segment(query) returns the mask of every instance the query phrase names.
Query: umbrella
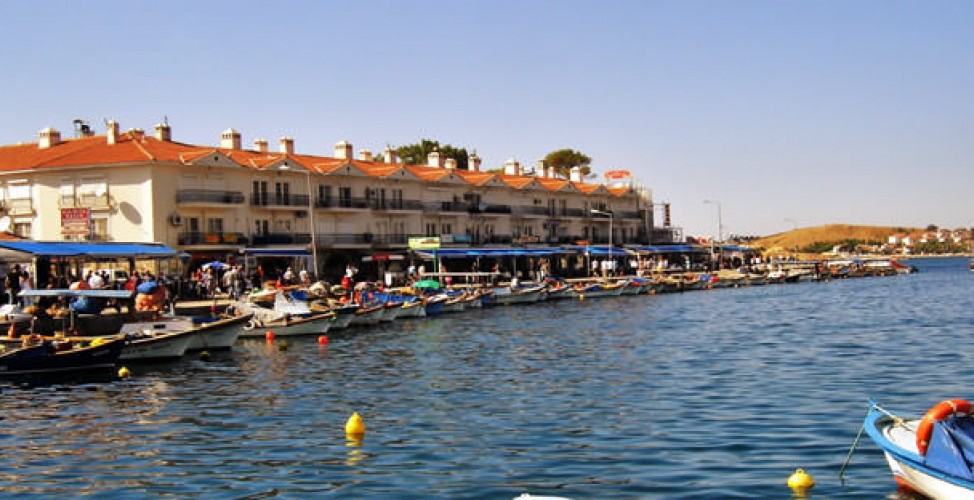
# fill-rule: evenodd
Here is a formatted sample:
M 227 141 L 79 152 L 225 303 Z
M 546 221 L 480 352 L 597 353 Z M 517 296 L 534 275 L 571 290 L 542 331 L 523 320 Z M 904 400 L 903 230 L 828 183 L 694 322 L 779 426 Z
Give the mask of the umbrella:
M 223 262 L 217 261 L 214 261 L 203 264 L 201 267 L 204 271 L 205 270 L 212 268 L 216 270 L 224 270 L 230 267 L 229 265 Z
M 435 280 L 424 280 L 413 283 L 413 288 L 440 288 L 441 286 L 439 282 Z

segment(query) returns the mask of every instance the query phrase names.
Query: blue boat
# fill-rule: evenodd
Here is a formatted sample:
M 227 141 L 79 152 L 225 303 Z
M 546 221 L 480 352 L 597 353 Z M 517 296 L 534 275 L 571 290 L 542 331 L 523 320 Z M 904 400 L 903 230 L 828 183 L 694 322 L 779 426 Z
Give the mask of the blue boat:
M 941 402 L 930 408 L 922 418 L 905 418 L 892 414 L 870 400 L 870 410 L 865 419 L 864 429 L 873 441 L 882 449 L 896 481 L 900 487 L 916 492 L 933 499 L 974 499 L 974 405 L 960 398 Z

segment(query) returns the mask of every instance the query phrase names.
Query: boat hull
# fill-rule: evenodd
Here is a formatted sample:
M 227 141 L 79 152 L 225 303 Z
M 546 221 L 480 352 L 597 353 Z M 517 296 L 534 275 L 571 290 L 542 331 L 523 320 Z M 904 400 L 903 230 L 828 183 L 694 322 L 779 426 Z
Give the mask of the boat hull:
M 24 378 L 53 376 L 113 370 L 116 366 L 126 342 L 123 337 L 117 337 L 101 344 L 55 353 L 51 342 L 46 342 L 33 346 L 15 349 L 0 355 L 0 378 Z

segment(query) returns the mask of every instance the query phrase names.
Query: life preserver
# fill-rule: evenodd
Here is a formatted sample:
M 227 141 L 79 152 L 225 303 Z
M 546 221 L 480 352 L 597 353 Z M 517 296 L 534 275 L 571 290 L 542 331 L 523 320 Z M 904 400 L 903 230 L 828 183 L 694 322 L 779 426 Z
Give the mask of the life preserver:
M 258 320 L 252 319 L 251 319 L 243 326 L 243 330 L 250 331 L 260 326 L 260 322 Z
M 956 414 L 965 415 L 971 415 L 974 408 L 971 403 L 963 399 L 944 400 L 930 408 L 921 421 L 917 428 L 916 437 L 917 447 L 920 455 L 926 455 L 933 429 L 934 424 Z

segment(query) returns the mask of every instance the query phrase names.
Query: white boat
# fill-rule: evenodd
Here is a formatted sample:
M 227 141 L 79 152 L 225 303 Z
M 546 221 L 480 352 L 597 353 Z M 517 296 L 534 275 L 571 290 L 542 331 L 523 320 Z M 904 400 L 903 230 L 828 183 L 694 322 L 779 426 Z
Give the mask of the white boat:
M 497 287 L 492 290 L 490 302 L 492 304 L 507 305 L 529 303 L 537 302 L 543 299 L 545 295 L 545 285 L 530 287 Z
M 271 331 L 275 337 L 317 334 L 322 334 L 327 332 L 335 316 L 332 312 L 312 312 L 306 302 L 287 298 L 280 292 L 275 298 L 275 304 L 273 309 L 264 307 L 247 301 L 239 301 L 233 304 L 233 309 L 244 314 L 253 314 L 252 318 L 241 331 L 240 336 L 246 338 L 265 337 Z
M 974 418 L 972 404 L 960 398 L 940 402 L 929 409 L 923 418 L 905 418 L 892 414 L 873 402 L 864 422 L 864 429 L 884 454 L 896 482 L 902 487 L 912 490 L 932 499 L 974 499 Z
M 417 298 L 418 299 L 404 301 L 401 306 L 402 310 L 399 313 L 398 318 L 413 318 L 426 317 L 426 310 L 422 300 Z
M 191 321 L 186 322 L 160 321 L 156 322 L 125 323 L 120 332 L 128 340 L 122 350 L 120 359 L 125 361 L 156 360 L 178 359 L 184 355 L 196 334 L 193 330 L 193 325 Z
M 356 311 L 349 325 L 367 326 L 380 323 L 385 313 L 385 304 L 361 305 Z

